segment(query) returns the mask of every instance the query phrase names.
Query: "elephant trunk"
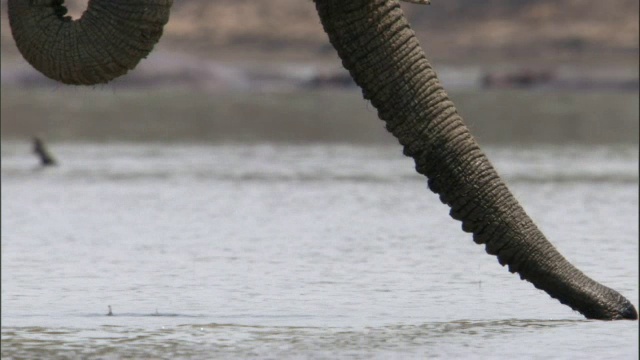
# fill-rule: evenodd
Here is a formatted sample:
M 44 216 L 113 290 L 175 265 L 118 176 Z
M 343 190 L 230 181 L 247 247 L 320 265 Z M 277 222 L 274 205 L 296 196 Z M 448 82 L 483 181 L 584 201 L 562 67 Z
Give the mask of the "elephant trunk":
M 386 128 L 395 135 L 403 146 L 405 155 L 413 157 L 417 171 L 427 177 L 430 189 L 439 194 L 441 201 L 451 207 L 450 215 L 461 222 L 463 230 L 471 232 L 476 243 L 485 244 L 487 253 L 497 255 L 500 263 L 560 301 L 589 318 L 598 319 L 637 319 L 637 312 L 631 303 L 617 292 L 590 279 L 566 260 L 543 235 L 517 202 L 477 144 L 446 94 L 426 57 L 396 0 L 315 0 L 322 24 L 345 67 L 362 89 L 364 98 L 371 101 L 386 124 Z
M 162 34 L 163 26 L 167 23 L 172 0 L 89 0 L 88 7 L 80 19 L 74 20 L 64 14 L 68 11 L 63 5 L 64 0 L 8 0 L 8 12 L 11 29 L 18 48 L 26 60 L 35 68 L 50 78 L 69 84 L 88 85 L 107 82 L 134 68 L 141 59 L 147 56 Z

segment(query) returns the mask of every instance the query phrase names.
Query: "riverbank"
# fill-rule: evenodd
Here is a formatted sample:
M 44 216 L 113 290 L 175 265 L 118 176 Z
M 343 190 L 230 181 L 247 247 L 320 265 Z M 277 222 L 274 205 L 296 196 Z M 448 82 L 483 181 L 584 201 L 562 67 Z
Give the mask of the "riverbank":
M 131 72 L 107 85 L 99 85 L 100 88 L 121 89 L 132 89 L 177 88 L 208 92 L 241 91 L 290 91 L 329 88 L 354 88 L 355 84 L 339 61 L 295 61 L 287 58 L 262 62 L 247 60 L 225 61 L 171 51 L 158 50 L 153 52 Z M 551 90 L 590 91 L 638 91 L 639 71 L 637 66 L 612 66 L 605 64 L 544 63 L 536 65 L 524 65 L 510 62 L 487 65 L 450 65 L 436 61 L 433 65 L 446 89 L 455 90 L 470 90 L 484 88 L 525 88 Z M 60 85 L 38 73 L 19 56 L 3 56 L 1 76 L 2 85 L 26 88 L 52 87 L 57 89 Z

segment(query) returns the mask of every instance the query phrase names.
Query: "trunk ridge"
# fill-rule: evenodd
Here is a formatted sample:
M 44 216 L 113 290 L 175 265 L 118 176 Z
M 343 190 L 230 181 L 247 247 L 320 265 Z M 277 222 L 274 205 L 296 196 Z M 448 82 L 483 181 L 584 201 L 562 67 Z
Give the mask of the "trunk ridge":
M 466 127 L 438 80 L 397 2 L 393 0 L 315 0 L 323 26 L 346 68 L 362 90 L 364 98 L 371 101 L 387 128 L 404 147 L 404 154 L 414 159 L 417 171 L 427 177 L 429 188 L 440 195 L 441 201 L 451 207 L 450 215 L 461 222 L 463 230 L 472 233 L 474 242 L 486 245 L 486 252 L 498 256 L 498 261 L 553 297 L 589 318 L 598 319 L 637 319 L 637 313 L 632 304 L 618 293 L 590 279 L 567 261 L 542 234 L 509 191 Z

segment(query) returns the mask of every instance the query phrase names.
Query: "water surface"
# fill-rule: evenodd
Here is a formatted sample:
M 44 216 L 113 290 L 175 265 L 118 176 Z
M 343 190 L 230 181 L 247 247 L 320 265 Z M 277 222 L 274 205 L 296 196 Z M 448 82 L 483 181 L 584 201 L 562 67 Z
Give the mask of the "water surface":
M 411 160 L 402 156 L 399 146 L 377 146 L 254 144 L 195 145 L 59 143 L 50 146 L 62 165 L 41 171 L 26 143 L 2 142 L 2 358 L 176 358 L 598 358 L 637 359 L 638 355 L 638 322 L 590 322 L 501 267 L 448 216 L 448 210 L 426 187 L 426 181 L 414 172 Z M 559 250 L 587 274 L 624 294 L 638 306 L 638 147 L 566 147 L 490 148 L 488 154 L 522 204 Z M 104 316 L 110 304 L 116 316 Z

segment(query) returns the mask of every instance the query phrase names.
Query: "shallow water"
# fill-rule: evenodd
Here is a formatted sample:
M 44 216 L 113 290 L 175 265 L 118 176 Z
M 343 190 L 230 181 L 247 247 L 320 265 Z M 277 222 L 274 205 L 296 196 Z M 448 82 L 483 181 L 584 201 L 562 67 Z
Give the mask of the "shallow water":
M 179 145 L 139 144 L 50 144 L 62 165 L 39 171 L 27 143 L 2 142 L 2 358 L 176 358 L 597 358 L 638 359 L 638 322 L 590 322 L 504 269 L 448 216 L 448 209 L 442 205 L 397 146 L 294 145 L 276 144 Z M 522 204 L 560 251 L 587 274 L 622 293 L 638 306 L 638 147 L 565 147 L 490 148 L 488 154 Z M 110 304 L 116 316 L 104 316 Z

